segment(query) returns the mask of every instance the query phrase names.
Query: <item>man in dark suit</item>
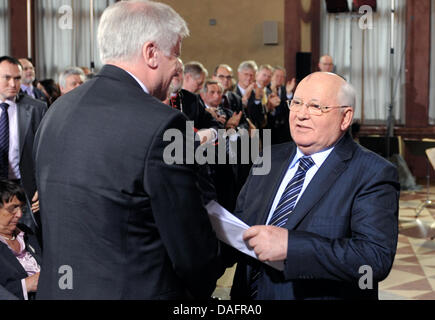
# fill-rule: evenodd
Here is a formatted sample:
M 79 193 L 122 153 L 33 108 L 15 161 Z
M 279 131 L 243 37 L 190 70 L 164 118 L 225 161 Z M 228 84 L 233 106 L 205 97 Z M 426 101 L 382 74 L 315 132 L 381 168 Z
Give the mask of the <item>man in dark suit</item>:
M 8 118 L 8 135 L 9 145 L 4 165 L 2 162 L 2 176 L 7 179 L 14 180 L 22 185 L 26 193 L 28 200 L 32 201 L 22 218 L 22 222 L 36 232 L 38 223 L 34 219 L 30 206 L 35 213 L 39 209 L 38 194 L 36 188 L 35 171 L 33 157 L 33 148 L 34 138 L 39 125 L 47 109 L 46 104 L 40 101 L 34 99 L 27 95 L 20 93 L 21 65 L 17 59 L 5 56 L 0 58 L 0 102 L 7 105 L 6 109 L 2 109 L 0 113 L 7 112 Z
M 22 68 L 21 91 L 26 94 L 35 99 L 47 103 L 49 98 L 40 90 L 33 85 L 36 77 L 35 73 L 35 69 L 33 65 L 27 58 L 22 58 L 18 61 L 22 64 Z
M 148 1 L 133 2 L 121 1 L 105 9 L 98 30 L 98 40 L 101 59 L 105 65 L 97 76 L 57 100 L 48 112 L 37 134 L 35 145 L 37 180 L 40 193 L 44 245 L 42 270 L 39 282 L 37 299 L 208 299 L 215 288 L 217 280 L 221 273 L 218 256 L 219 246 L 201 199 L 194 166 L 187 164 L 185 152 L 174 164 L 170 162 L 165 152 L 170 143 L 165 133 L 174 131 L 186 136 L 186 117 L 180 112 L 162 103 L 166 97 L 172 77 L 177 73 L 182 39 L 189 34 L 185 21 L 170 7 L 161 3 Z M 177 140 L 184 149 L 186 144 Z
M 355 143 L 348 132 L 352 122 L 355 93 L 352 87 L 338 76 L 330 73 L 315 73 L 305 78 L 298 86 L 290 107 L 290 128 L 294 142 L 272 146 L 271 171 L 268 176 L 250 175 L 238 199 L 235 214 L 252 227 L 244 233 L 244 239 L 254 250 L 259 260 L 244 256 L 239 258 L 231 294 L 234 299 L 378 299 L 378 282 L 386 278 L 392 266 L 395 254 L 398 234 L 398 208 L 399 186 L 396 168 L 389 162 Z M 284 271 L 279 271 L 266 265 L 264 261 L 284 261 Z
M 242 98 L 242 103 L 245 109 L 247 118 L 254 124 L 257 129 L 263 129 L 267 121 L 266 118 L 265 106 L 262 104 L 262 100 L 264 92 L 262 89 L 257 86 L 255 79 L 258 68 L 257 64 L 253 61 L 243 61 L 238 68 L 238 82 L 234 92 Z
M 269 110 L 268 117 L 268 123 L 267 128 L 271 130 L 272 140 L 272 144 L 277 144 L 291 141 L 289 125 L 289 111 L 287 101 L 292 99 L 296 81 L 294 78 L 286 83 L 286 72 L 284 68 L 278 66 L 274 68 L 271 81 L 267 89 L 267 94 L 270 95 L 273 93 L 279 98 L 280 102 L 278 106 L 272 110 Z

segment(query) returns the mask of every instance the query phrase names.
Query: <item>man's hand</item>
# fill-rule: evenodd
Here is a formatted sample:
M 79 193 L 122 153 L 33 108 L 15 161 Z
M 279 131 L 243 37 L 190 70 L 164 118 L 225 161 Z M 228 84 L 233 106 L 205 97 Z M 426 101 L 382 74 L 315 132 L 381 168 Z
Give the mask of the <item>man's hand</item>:
M 243 97 L 242 96 L 242 101 L 243 105 L 247 106 L 248 102 L 252 92 L 254 89 L 255 83 L 251 83 L 247 88 Z
M 32 199 L 32 204 L 31 209 L 34 214 L 36 212 L 39 211 L 39 200 L 38 191 L 36 191 Z
M 234 112 L 230 119 L 227 121 L 226 126 L 225 124 L 226 129 L 234 129 L 238 126 L 242 115 L 242 111 L 237 112 L 239 113 Z
M 202 129 L 196 132 L 200 139 L 200 144 L 203 144 L 207 142 L 212 141 L 216 139 L 214 131 L 210 129 Z
M 275 93 L 271 93 L 269 96 L 267 106 L 267 110 L 271 111 L 275 109 L 276 107 L 280 105 L 281 101 L 280 97 Z
M 286 91 L 287 95 L 290 95 L 293 91 L 296 85 L 296 80 L 295 78 L 291 78 L 293 79 L 289 81 L 286 83 Z
M 253 248 L 259 260 L 263 262 L 266 261 L 280 261 L 285 260 L 287 256 L 288 240 L 288 229 L 273 226 L 257 225 L 259 226 L 254 226 L 245 231 L 243 235 L 243 240 L 247 242 L 249 246 Z
M 36 292 L 37 290 L 37 289 L 39 278 L 40 273 L 39 272 L 35 274 L 26 278 L 25 277 L 25 282 L 27 290 L 27 292 Z
M 264 92 L 264 88 L 260 87 L 255 84 L 255 99 L 257 100 L 261 100 L 263 98 Z

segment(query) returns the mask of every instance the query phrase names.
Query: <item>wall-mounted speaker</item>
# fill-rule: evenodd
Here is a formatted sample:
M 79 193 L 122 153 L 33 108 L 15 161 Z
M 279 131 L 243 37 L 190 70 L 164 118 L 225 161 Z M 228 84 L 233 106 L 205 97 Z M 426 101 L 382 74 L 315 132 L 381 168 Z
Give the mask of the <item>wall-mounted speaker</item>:
M 332 13 L 338 13 L 345 12 L 349 12 L 349 8 L 347 0 L 325 0 L 326 2 L 326 6 L 327 12 Z
M 264 21 L 263 24 L 263 43 L 266 45 L 277 45 L 278 43 L 278 22 L 274 21 Z

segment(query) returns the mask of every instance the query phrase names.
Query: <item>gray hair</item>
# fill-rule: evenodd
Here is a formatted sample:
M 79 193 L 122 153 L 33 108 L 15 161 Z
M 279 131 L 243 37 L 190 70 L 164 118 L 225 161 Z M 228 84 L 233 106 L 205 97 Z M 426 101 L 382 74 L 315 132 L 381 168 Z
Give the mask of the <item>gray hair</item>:
M 220 92 L 224 93 L 224 89 L 223 86 L 219 83 L 221 82 L 215 81 L 217 80 L 208 79 L 204 84 L 203 88 L 201 90 L 202 92 L 207 93 L 208 91 L 208 86 L 213 85 L 217 85 L 219 88 Z
M 120 61 L 127 61 L 135 58 L 140 55 L 143 44 L 147 42 L 153 42 L 166 56 L 170 56 L 171 50 L 177 43 L 181 39 L 189 35 L 189 30 L 184 19 L 169 6 L 162 3 L 144 0 L 136 0 L 134 1 L 120 1 L 110 6 L 104 10 L 98 29 L 97 36 L 101 60 L 104 64 L 111 60 Z
M 256 72 L 258 71 L 258 67 L 255 61 L 251 60 L 247 60 L 249 61 L 245 61 L 241 62 L 238 68 L 238 72 L 242 72 L 240 71 L 248 69 L 254 70 L 254 72 Z
M 59 76 L 59 85 L 60 87 L 65 88 L 66 86 L 66 80 L 69 76 L 74 75 L 80 75 L 83 80 L 84 81 L 86 77 L 82 69 L 78 67 L 69 67 L 63 71 Z
M 202 73 L 204 73 L 206 78 L 207 76 L 208 78 L 208 72 L 206 68 L 204 67 L 202 63 L 196 61 L 192 61 L 187 63 L 184 65 L 184 74 L 190 74 L 195 78 L 196 78 L 200 77 Z
M 342 106 L 348 106 L 354 108 L 355 108 L 356 100 L 356 92 L 354 88 L 350 83 L 346 82 L 341 86 L 341 87 L 337 95 L 337 99 L 339 104 Z

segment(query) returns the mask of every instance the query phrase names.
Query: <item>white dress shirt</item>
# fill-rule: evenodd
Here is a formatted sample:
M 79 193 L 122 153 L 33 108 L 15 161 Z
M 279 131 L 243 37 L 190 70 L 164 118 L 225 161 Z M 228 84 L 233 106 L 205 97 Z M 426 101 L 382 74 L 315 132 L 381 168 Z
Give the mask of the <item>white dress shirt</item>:
M 145 93 L 149 94 L 149 92 L 145 85 L 134 75 L 128 71 L 124 69 L 123 70 L 125 71 L 136 80 L 141 87 L 144 91 Z
M 268 224 L 274 212 L 285 189 L 290 181 L 296 173 L 299 166 L 299 159 L 305 156 L 297 147 L 297 152 L 289 166 L 285 175 L 275 196 L 266 224 Z M 335 147 L 330 148 L 325 150 L 311 155 L 312 160 L 314 161 L 314 165 L 307 171 L 303 185 L 303 186 L 296 200 L 295 206 L 308 185 L 318 170 Z

